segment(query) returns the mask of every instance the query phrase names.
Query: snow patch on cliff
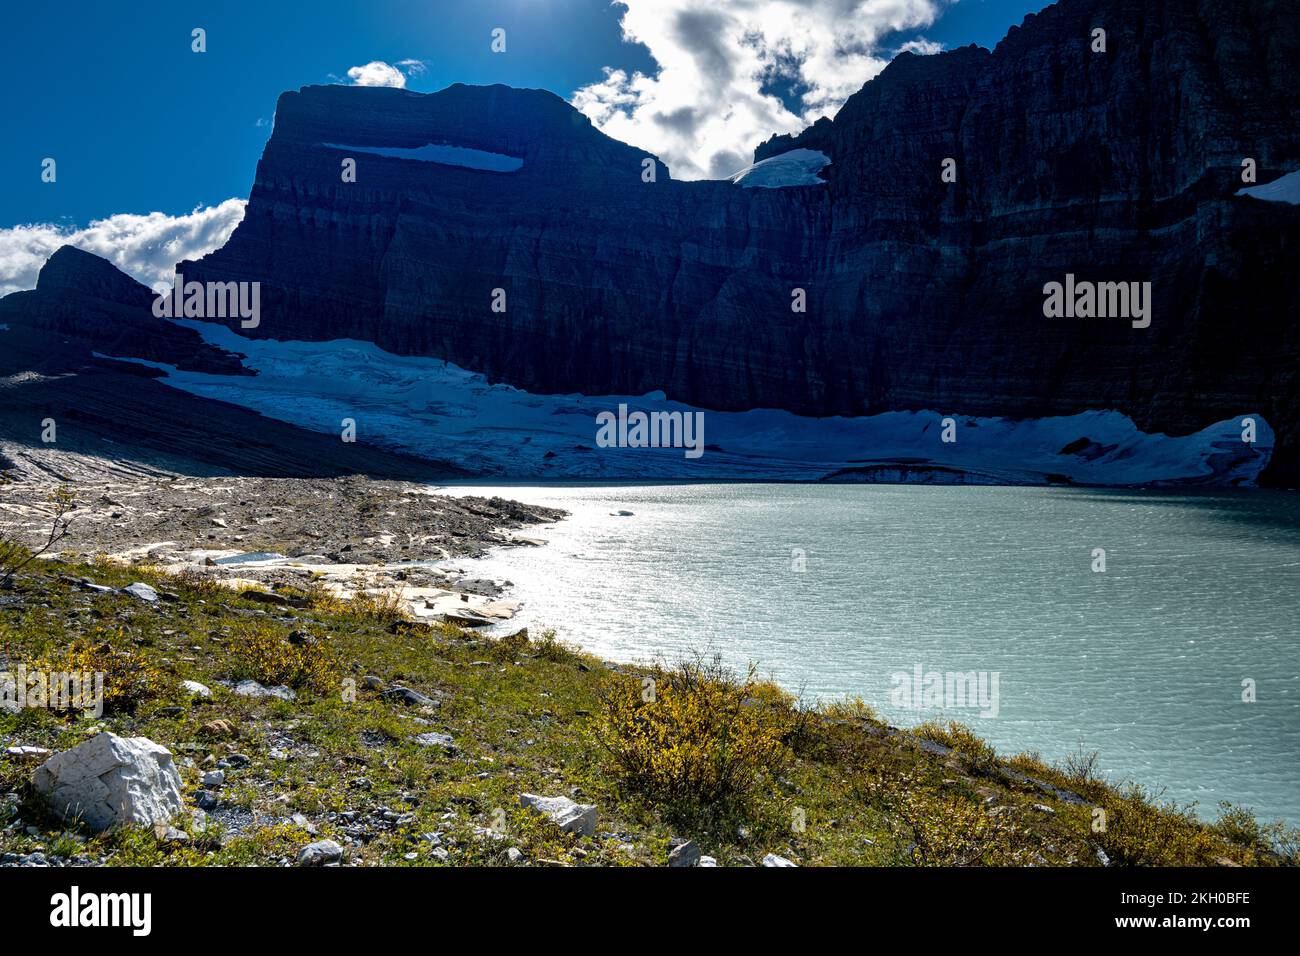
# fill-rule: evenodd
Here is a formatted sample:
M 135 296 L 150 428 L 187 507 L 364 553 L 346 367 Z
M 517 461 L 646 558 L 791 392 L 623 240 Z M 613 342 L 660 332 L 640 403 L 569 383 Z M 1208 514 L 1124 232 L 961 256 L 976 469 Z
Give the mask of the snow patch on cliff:
M 1272 202 L 1282 202 L 1295 205 L 1300 205 L 1300 169 L 1266 184 L 1244 188 L 1238 191 L 1236 195 L 1247 195 L 1259 199 Z
M 730 177 L 730 182 L 749 188 L 780 188 L 790 186 L 824 185 L 826 181 L 818 177 L 818 171 L 830 163 L 830 158 L 820 151 L 800 148 L 777 155 L 753 164 Z
M 620 403 L 645 412 L 697 412 L 656 392 L 642 396 L 539 395 L 487 381 L 485 377 L 437 359 L 394 355 L 362 341 L 301 342 L 247 339 L 218 324 L 184 320 L 210 344 L 244 354 L 255 376 L 212 375 L 136 360 L 166 372 L 165 383 L 191 393 L 253 409 L 269 417 L 338 436 L 345 418 L 356 420 L 357 441 L 453 463 L 480 475 L 517 479 L 731 479 L 1018 483 L 1040 484 L 1053 479 L 1105 486 L 1212 480 L 1218 483 L 1253 484 L 1271 456 L 1275 436 L 1264 419 L 1255 413 L 1256 442 L 1242 442 L 1242 417 L 1234 417 L 1183 437 L 1144 433 L 1127 417 L 1115 411 L 1091 411 L 1069 416 L 1024 420 L 953 416 L 955 442 L 943 442 L 945 411 L 894 412 L 854 418 L 810 418 L 772 409 L 732 412 L 703 411 L 703 457 L 686 459 L 681 448 L 600 448 L 596 443 L 598 413 L 617 412 Z
M 523 159 L 507 155 L 465 147 L 430 143 L 420 147 L 385 147 L 357 146 L 329 143 L 320 143 L 323 147 L 351 153 L 365 153 L 390 158 L 396 158 L 496 172 L 515 172 L 523 167 Z

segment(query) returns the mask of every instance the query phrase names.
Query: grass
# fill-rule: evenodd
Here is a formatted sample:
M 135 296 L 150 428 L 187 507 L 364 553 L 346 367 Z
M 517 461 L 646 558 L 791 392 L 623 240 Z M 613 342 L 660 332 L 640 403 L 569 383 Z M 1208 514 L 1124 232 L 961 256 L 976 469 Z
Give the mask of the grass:
M 751 672 L 732 674 L 708 659 L 640 668 L 616 667 L 567 647 L 552 633 L 495 640 L 456 627 L 409 622 L 384 599 L 350 604 L 316 591 L 304 608 L 269 608 L 198 576 L 168 578 L 151 569 L 35 562 L 13 581 L 20 604 L 0 609 L 0 669 L 36 662 L 102 666 L 123 695 L 97 720 L 40 709 L 0 714 L 0 740 L 62 750 L 103 729 L 151 738 L 174 751 L 191 804 L 202 772 L 239 754 L 249 759 L 228 765 L 220 802 L 205 831 L 183 819 L 184 841 L 139 827 L 93 836 L 46 817 L 27 789 L 33 765 L 0 756 L 0 854 L 34 852 L 127 865 L 284 865 L 312 839 L 336 838 L 359 865 L 504 865 L 513 846 L 533 865 L 664 865 L 675 838 L 693 838 L 722 865 L 753 864 L 771 852 L 805 865 L 1100 865 L 1102 853 L 1115 865 L 1272 865 L 1296 861 L 1297 835 L 1230 806 L 1211 824 L 1139 787 L 1115 787 L 1098 778 L 1089 755 L 1077 755 L 1058 768 L 1030 755 L 1002 758 L 962 724 L 893 731 L 861 700 L 811 710 Z M 585 838 L 564 833 L 517 802 L 520 792 L 561 795 L 601 808 L 597 834 Z M 128 596 L 84 591 L 61 574 L 119 587 L 141 579 L 176 598 L 150 605 Z M 300 690 L 296 702 L 238 697 L 221 683 L 247 677 Z M 400 685 L 433 699 L 433 706 L 409 706 L 382 691 Z M 457 749 L 420 746 L 416 733 L 448 733 Z M 194 679 L 214 690 L 209 699 L 191 698 L 178 685 Z M 942 755 L 919 745 L 923 737 L 952 748 Z

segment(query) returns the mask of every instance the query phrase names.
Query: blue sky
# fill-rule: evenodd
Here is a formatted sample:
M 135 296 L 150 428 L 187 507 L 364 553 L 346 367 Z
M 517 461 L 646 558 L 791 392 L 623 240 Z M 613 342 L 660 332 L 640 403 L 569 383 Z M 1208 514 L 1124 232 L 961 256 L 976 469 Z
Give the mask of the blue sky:
M 598 79 L 604 66 L 653 72 L 654 64 L 645 47 L 620 40 L 620 8 L 601 0 L 478 0 L 473 3 L 403 0 L 180 4 L 150 0 L 110 3 L 80 1 L 64 4 L 6 3 L 0 17 L 0 54 L 11 76 L 6 118 L 8 147 L 0 154 L 0 173 L 6 185 L 0 204 L 0 223 L 83 221 L 116 213 L 158 211 L 176 214 L 247 193 L 269 126 L 279 92 L 344 76 L 349 67 L 373 61 L 425 60 L 428 72 L 409 79 L 407 88 L 430 92 L 457 81 L 543 87 L 568 97 L 579 87 Z M 1039 4 L 1031 0 L 960 0 L 931 27 L 913 32 L 950 47 L 972 42 L 990 45 Z M 39 181 L 40 160 L 48 155 L 58 159 L 58 182 L 52 187 Z M 489 32 L 498 25 L 507 29 L 507 54 L 497 56 L 489 50 Z M 208 30 L 208 53 L 190 52 L 190 29 L 198 25 Z

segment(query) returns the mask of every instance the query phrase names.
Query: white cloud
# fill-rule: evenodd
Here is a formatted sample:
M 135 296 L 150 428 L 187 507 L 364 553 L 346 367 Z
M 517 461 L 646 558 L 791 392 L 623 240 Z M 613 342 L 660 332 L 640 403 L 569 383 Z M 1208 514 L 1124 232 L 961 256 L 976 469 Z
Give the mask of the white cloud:
M 370 86 L 404 88 L 406 84 L 406 75 L 396 67 L 382 61 L 372 61 L 362 66 L 355 66 L 347 69 L 347 75 L 357 86 Z
M 754 147 L 774 133 L 796 132 L 823 115 L 833 116 L 846 99 L 885 66 L 890 52 L 879 49 L 880 41 L 895 32 L 929 27 L 948 0 L 737 0 L 724 6 L 712 0 L 616 0 L 625 9 L 621 21 L 624 40 L 644 44 L 660 68 L 653 76 L 607 68 L 603 79 L 577 90 L 571 102 L 608 135 L 660 155 L 679 179 L 722 178 L 749 164 Z M 800 102 L 797 115 L 769 90 L 772 83 L 794 89 Z
M 413 76 L 422 75 L 427 72 L 427 62 L 421 59 L 410 58 L 399 61 L 396 65 L 404 70 L 408 75 Z
M 932 55 L 943 51 L 944 45 L 939 42 L 929 40 L 923 37 L 919 37 L 904 43 L 898 48 L 898 52 L 909 52 L 921 55 Z
M 222 246 L 244 216 L 245 200 L 232 197 L 216 206 L 197 208 L 188 215 L 170 216 L 157 211 L 146 215 L 120 214 L 92 222 L 84 228 L 66 227 L 48 223 L 29 224 L 0 229 L 0 295 L 35 287 L 39 270 L 49 256 L 62 245 L 70 244 L 108 259 L 125 272 L 151 287 L 160 282 L 171 284 L 175 264 L 181 260 L 198 258 Z

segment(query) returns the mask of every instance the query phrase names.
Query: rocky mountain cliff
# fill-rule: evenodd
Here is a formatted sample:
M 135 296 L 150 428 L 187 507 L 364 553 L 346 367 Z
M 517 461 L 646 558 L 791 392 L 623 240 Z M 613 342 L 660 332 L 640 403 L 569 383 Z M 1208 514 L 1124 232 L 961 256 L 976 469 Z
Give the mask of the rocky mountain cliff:
M 50 361 L 71 365 L 89 361 L 92 353 L 141 359 L 174 365 L 182 369 L 219 374 L 248 374 L 237 355 L 210 346 L 194 331 L 153 315 L 154 296 L 150 289 L 125 274 L 103 258 L 69 245 L 59 248 L 41 268 L 36 289 L 13 293 L 0 299 L 0 323 L 44 343 L 38 351 Z
M 435 355 L 533 391 L 637 394 L 655 390 L 708 409 L 777 407 L 813 416 L 908 409 L 1021 418 L 1113 407 L 1148 429 L 1182 434 L 1245 412 L 1265 415 L 1279 442 L 1267 479 L 1300 482 L 1299 206 L 1239 196 L 1243 159 L 1254 159 L 1262 183 L 1300 166 L 1300 8 L 1288 0 L 1062 0 L 1012 31 L 992 52 L 972 47 L 929 57 L 902 54 L 829 120 L 759 146 L 756 160 L 803 147 L 829 155 L 822 185 L 750 190 L 728 182 L 675 182 L 656 159 L 647 183 L 644 153 L 607 138 L 559 98 L 541 91 L 456 86 L 432 95 L 378 88 L 310 87 L 282 95 L 244 219 L 224 249 L 180 268 L 187 280 L 260 280 L 263 321 L 243 334 L 282 339 L 360 338 L 397 353 Z M 1151 282 L 1151 326 L 1137 329 L 1125 318 L 1044 318 L 1044 286 L 1069 274 L 1084 282 Z M 414 158 L 429 143 L 499 154 L 523 163 L 508 173 Z M 794 289 L 806 290 L 806 312 L 791 311 Z M 1106 52 L 1092 50 L 1094 28 L 1106 30 Z M 356 182 L 340 175 L 346 158 L 356 160 Z M 955 160 L 956 182 L 940 177 L 948 158 Z M 493 310 L 495 289 L 505 291 L 505 311 Z

